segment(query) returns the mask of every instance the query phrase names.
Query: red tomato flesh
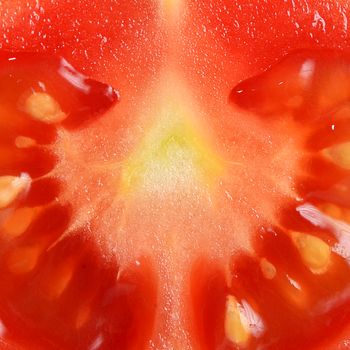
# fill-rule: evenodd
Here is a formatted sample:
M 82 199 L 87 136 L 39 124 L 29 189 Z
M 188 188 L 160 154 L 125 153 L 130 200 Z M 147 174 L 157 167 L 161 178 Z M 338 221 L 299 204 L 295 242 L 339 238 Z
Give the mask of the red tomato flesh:
M 349 231 L 349 177 L 348 142 L 349 59 L 346 35 L 346 9 L 340 2 L 299 4 L 219 1 L 118 2 L 105 0 L 99 2 L 67 1 L 58 9 L 68 15 L 57 19 L 58 8 L 52 2 L 5 2 L 0 5 L 1 26 L 4 33 L 0 71 L 0 134 L 0 190 L 1 220 L 0 271 L 3 281 L 0 287 L 0 329 L 3 342 L 30 349 L 282 349 L 345 346 L 349 321 L 347 235 Z

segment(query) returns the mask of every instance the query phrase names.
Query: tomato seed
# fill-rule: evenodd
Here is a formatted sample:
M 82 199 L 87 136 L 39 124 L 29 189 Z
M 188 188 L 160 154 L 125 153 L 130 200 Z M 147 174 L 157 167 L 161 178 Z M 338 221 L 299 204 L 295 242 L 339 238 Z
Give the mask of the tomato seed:
M 331 259 L 331 250 L 328 244 L 319 238 L 311 235 L 297 232 L 292 232 L 291 235 L 293 241 L 300 253 L 303 260 L 305 264 L 312 272 L 317 274 L 324 273 L 327 269 L 330 263 Z
M 13 204 L 18 197 L 25 192 L 28 188 L 30 183 L 30 178 L 24 174 L 19 177 L 13 176 L 0 176 L 0 209 L 5 208 Z
M 55 124 L 61 122 L 67 118 L 67 115 L 62 111 L 60 106 L 54 98 L 48 94 L 43 92 L 33 92 L 25 101 L 23 108 L 26 113 L 36 120 L 49 124 Z

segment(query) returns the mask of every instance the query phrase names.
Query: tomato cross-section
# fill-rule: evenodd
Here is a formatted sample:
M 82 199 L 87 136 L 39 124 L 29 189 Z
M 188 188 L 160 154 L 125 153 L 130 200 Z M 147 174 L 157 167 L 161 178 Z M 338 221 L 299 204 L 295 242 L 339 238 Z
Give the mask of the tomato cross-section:
M 67 1 L 63 3 L 14 0 L 0 3 L 1 50 L 0 61 L 0 288 L 0 342 L 23 349 L 182 349 L 300 349 L 345 347 L 349 337 L 349 265 L 347 237 L 349 233 L 349 115 L 350 85 L 347 28 L 348 5 L 340 1 L 325 2 L 160 0 L 150 1 Z

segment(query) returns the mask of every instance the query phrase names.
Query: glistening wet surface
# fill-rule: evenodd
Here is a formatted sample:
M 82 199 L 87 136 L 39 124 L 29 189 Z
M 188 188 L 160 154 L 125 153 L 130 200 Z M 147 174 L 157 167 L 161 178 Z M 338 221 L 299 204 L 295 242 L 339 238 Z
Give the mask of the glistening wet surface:
M 229 129 L 218 135 L 211 127 L 211 116 L 192 94 L 190 86 L 176 66 L 158 74 L 159 84 L 152 85 L 135 117 L 140 122 L 136 126 L 120 122 L 117 104 L 118 94 L 111 86 L 86 78 L 63 58 L 26 54 L 3 54 L 2 59 L 1 85 L 7 88 L 1 96 L 1 149 L 0 153 L 1 273 L 4 282 L 1 288 L 2 337 L 7 341 L 40 348 L 95 349 L 156 347 L 152 339 L 161 334 L 171 349 L 184 344 L 191 349 L 190 331 L 194 329 L 194 340 L 204 349 L 309 348 L 326 342 L 347 326 L 349 314 L 348 242 L 349 226 L 349 151 L 347 127 L 349 116 L 349 57 L 342 52 L 323 50 L 292 53 L 262 74 L 241 83 L 232 90 L 230 106 L 226 97 L 217 105 L 225 105 L 214 115 L 233 116 Z M 183 330 L 171 336 L 173 327 Z

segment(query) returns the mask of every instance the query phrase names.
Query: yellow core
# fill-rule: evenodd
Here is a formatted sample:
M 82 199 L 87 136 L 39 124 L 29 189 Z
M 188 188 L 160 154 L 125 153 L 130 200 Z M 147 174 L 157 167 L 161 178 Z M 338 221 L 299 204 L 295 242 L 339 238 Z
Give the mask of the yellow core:
M 184 83 L 174 74 L 167 73 L 161 80 L 161 85 L 156 89 L 157 93 L 150 98 L 150 107 L 147 108 L 149 115 L 141 113 L 140 120 L 151 121 L 150 125 L 146 125 L 143 134 L 134 152 L 130 154 L 123 164 L 122 177 L 122 192 L 128 192 L 138 189 L 142 189 L 148 192 L 168 192 L 192 188 L 200 183 L 205 186 L 211 185 L 213 181 L 223 170 L 223 161 L 214 150 L 214 146 L 205 131 L 205 116 L 194 103 Z

